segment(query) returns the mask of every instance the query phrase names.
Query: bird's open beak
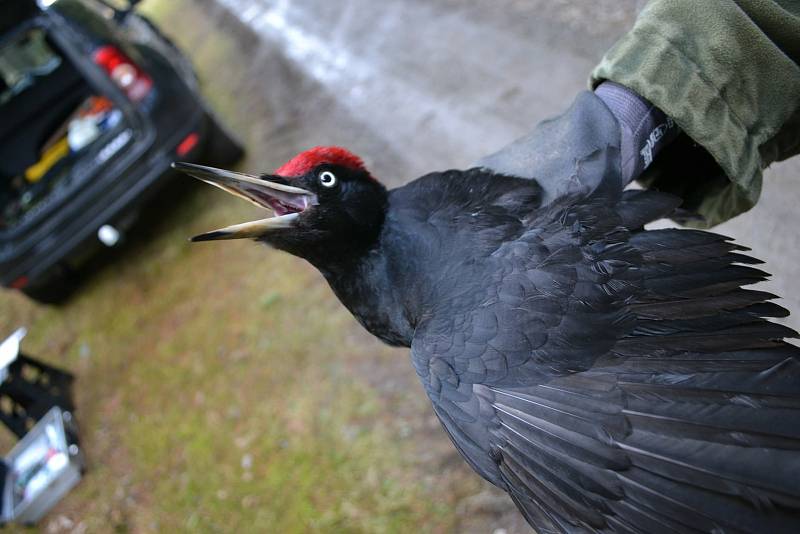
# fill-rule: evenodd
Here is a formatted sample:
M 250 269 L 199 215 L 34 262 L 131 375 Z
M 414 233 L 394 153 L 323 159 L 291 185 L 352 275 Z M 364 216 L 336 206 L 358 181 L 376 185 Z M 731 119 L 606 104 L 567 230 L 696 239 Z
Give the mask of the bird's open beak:
M 247 200 L 260 207 L 270 209 L 275 213 L 274 217 L 233 225 L 193 237 L 191 241 L 200 241 L 247 238 L 257 238 L 274 229 L 291 227 L 300 214 L 310 206 L 317 204 L 317 198 L 313 193 L 297 187 L 266 180 L 256 176 L 182 162 L 174 162 L 171 167 Z

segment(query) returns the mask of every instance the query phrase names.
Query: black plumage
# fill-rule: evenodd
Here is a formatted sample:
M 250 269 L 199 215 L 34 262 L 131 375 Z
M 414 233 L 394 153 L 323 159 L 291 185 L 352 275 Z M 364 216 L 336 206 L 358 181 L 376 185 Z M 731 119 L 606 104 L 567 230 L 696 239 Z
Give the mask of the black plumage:
M 266 231 L 259 239 L 308 259 L 322 272 L 341 301 L 369 331 L 390 344 L 410 346 L 412 362 L 435 411 L 459 452 L 480 475 L 508 492 L 524 516 L 540 532 L 800 532 L 800 350 L 782 340 L 796 332 L 766 319 L 787 315 L 769 293 L 743 288 L 768 276 L 752 265 L 759 263 L 728 238 L 709 232 L 680 229 L 643 230 L 645 223 L 670 215 L 680 202 L 673 196 L 647 191 L 624 191 L 612 179 L 590 191 L 564 195 L 545 205 L 537 181 L 498 175 L 483 169 L 432 173 L 388 193 L 359 166 L 320 161 L 293 177 L 270 177 L 316 194 L 317 205 L 300 212 L 295 227 Z M 325 169 L 339 177 L 335 192 L 325 191 L 316 181 Z M 324 224 L 326 237 L 317 236 Z

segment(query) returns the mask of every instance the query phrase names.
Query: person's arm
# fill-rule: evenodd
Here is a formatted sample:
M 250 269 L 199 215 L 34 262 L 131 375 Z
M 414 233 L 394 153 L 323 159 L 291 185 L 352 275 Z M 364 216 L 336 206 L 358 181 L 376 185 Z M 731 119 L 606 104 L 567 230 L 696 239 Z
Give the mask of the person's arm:
M 645 185 L 678 194 L 684 198 L 684 208 L 698 212 L 705 217 L 705 225 L 714 225 L 751 208 L 757 202 L 761 189 L 762 167 L 800 152 L 800 0 L 652 0 L 639 16 L 633 29 L 619 40 L 607 53 L 591 76 L 594 88 L 605 80 L 616 82 L 645 98 L 674 122 L 685 135 L 666 149 L 639 178 Z

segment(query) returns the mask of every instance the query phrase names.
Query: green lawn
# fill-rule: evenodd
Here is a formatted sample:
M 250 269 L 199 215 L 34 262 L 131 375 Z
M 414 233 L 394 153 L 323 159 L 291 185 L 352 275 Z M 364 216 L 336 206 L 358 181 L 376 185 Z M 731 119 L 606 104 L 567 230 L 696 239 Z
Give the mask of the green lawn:
M 113 260 L 91 277 L 74 298 L 61 308 L 38 306 L 9 291 L 0 297 L 0 331 L 7 332 L 22 324 L 29 328 L 26 351 L 76 373 L 77 417 L 89 463 L 87 477 L 43 523 L 47 531 L 122 532 L 309 532 L 447 532 L 459 529 L 458 504 L 484 487 L 460 460 L 436 422 L 409 363 L 406 351 L 386 348 L 360 330 L 315 270 L 300 260 L 247 242 L 188 244 L 187 236 L 252 217 L 255 208 L 211 188 L 187 187 L 186 193 L 160 204 Z M 239 166 L 244 169 L 270 169 L 280 162 L 260 148 L 272 130 L 256 122 L 240 96 L 251 88 L 245 50 L 214 28 L 199 6 L 189 1 L 152 0 L 142 5 L 194 57 L 210 102 L 247 143 L 250 155 Z

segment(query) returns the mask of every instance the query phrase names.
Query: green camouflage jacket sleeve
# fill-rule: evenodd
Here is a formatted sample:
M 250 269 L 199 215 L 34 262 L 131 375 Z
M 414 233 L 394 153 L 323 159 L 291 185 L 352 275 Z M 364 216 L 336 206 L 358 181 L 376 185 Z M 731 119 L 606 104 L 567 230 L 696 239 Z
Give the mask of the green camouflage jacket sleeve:
M 606 79 L 622 84 L 639 93 L 672 117 L 685 133 L 711 155 L 722 172 L 701 174 L 690 166 L 679 172 L 664 172 L 663 166 L 655 164 L 639 179 L 647 186 L 676 192 L 685 198 L 684 206 L 705 216 L 705 225 L 714 225 L 749 209 L 758 201 L 764 167 L 800 152 L 800 0 L 652 0 L 641 13 L 634 27 L 609 50 L 592 74 L 592 86 Z

